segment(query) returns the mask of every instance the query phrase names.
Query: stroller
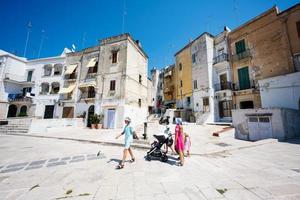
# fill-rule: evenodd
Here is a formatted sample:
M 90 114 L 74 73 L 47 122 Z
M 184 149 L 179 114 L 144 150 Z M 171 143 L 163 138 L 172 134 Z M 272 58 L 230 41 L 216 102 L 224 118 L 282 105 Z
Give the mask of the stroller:
M 161 149 L 164 144 L 165 144 L 168 146 L 172 146 L 173 143 L 172 134 L 170 131 L 169 127 L 165 130 L 163 135 L 153 135 L 157 140 L 158 141 L 154 141 L 151 145 L 151 149 L 147 152 L 146 160 L 150 161 L 153 159 L 158 159 L 162 161 L 162 162 L 166 162 L 168 161 L 168 157 L 166 153 Z

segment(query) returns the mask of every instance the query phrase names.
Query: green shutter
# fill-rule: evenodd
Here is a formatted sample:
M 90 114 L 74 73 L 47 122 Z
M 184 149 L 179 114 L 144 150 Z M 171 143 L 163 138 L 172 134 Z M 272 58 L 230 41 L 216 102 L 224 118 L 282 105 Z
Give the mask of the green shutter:
M 241 40 L 235 43 L 236 50 L 236 54 L 239 54 L 245 51 L 246 49 L 245 44 L 245 40 Z
M 238 69 L 239 85 L 241 90 L 245 89 L 249 89 L 250 87 L 250 81 L 249 76 L 248 67 L 243 67 L 245 68 Z

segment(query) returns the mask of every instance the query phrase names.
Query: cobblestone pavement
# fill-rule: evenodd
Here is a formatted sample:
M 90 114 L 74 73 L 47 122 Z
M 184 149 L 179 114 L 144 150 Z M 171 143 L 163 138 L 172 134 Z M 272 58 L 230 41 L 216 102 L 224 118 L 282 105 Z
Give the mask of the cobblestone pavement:
M 174 164 L 178 161 L 172 156 L 168 163 L 163 163 L 159 161 L 144 161 L 145 151 L 135 149 L 136 163 L 126 162 L 124 169 L 116 171 L 115 167 L 121 157 L 122 149 L 119 147 L 52 139 L 35 138 L 16 136 L 0 135 L 0 199 L 39 199 L 81 199 L 137 199 L 165 200 L 178 199 L 182 200 L 189 199 L 205 200 L 220 199 L 234 199 L 238 200 L 251 199 L 280 199 L 284 200 L 295 199 L 300 199 L 300 139 L 282 143 L 272 143 L 219 153 L 186 158 L 185 166 L 181 167 Z M 100 156 L 95 155 L 101 150 Z

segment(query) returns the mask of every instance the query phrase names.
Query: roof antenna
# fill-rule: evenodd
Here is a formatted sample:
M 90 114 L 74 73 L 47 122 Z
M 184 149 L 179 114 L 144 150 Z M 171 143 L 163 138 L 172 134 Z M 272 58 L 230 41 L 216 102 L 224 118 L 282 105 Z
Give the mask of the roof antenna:
M 39 49 L 38 54 L 38 58 L 40 58 L 40 54 L 42 49 L 42 47 L 45 37 L 45 31 L 43 28 L 41 32 L 42 33 L 41 38 Z
M 126 9 L 126 0 L 123 0 L 123 13 L 122 18 L 123 16 L 122 21 L 122 33 L 124 33 L 125 29 L 125 15 L 127 14 Z
M 237 0 L 233 0 L 234 2 L 234 8 L 233 8 L 236 20 L 236 24 L 237 22 L 236 26 L 240 25 L 239 24 L 238 8 Z
M 32 25 L 30 20 L 27 26 L 27 36 L 25 45 L 23 57 L 27 56 L 26 55 L 27 48 L 29 37 L 31 31 Z

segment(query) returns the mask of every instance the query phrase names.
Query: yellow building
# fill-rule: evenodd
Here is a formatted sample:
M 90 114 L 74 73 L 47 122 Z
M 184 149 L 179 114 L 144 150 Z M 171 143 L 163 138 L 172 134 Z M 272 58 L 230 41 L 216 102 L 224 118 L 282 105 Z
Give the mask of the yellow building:
M 191 43 L 187 45 L 175 54 L 176 60 L 175 72 L 176 80 L 175 88 L 176 92 L 176 107 L 179 108 L 192 108 L 191 98 L 192 96 L 192 64 L 191 47 Z
M 164 100 L 164 106 L 167 108 L 176 108 L 176 79 L 175 68 L 175 64 L 168 66 L 164 69 L 164 75 L 163 82 L 164 88 L 163 86 Z

